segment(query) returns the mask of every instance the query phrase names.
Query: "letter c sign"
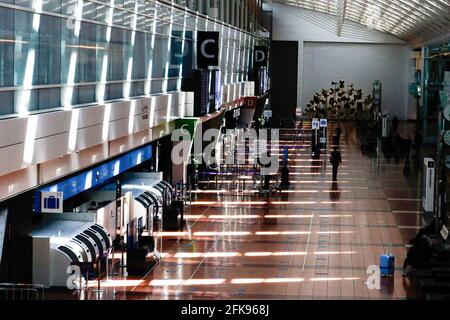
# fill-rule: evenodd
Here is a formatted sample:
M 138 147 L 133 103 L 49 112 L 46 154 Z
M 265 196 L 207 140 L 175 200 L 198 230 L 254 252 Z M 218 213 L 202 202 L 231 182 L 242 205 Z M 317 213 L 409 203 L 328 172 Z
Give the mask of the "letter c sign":
M 208 39 L 204 41 L 203 42 L 201 45 L 201 52 L 202 56 L 209 59 L 213 59 L 215 58 L 215 54 L 208 54 L 206 50 L 206 48 L 207 44 L 212 43 L 213 43 L 214 45 L 215 41 L 214 39 Z
M 197 31 L 197 68 L 202 69 L 207 69 L 211 66 L 215 67 L 219 65 L 219 32 L 211 32 Z

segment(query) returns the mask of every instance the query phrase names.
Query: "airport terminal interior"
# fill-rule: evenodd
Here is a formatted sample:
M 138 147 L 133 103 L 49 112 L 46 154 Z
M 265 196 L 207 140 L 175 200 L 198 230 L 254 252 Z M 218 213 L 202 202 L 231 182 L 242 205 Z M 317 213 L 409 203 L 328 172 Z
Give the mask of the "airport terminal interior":
M 419 300 L 450 300 L 450 202 L 448 198 L 450 159 L 450 1 L 444 0 L 0 0 L 0 300 Z

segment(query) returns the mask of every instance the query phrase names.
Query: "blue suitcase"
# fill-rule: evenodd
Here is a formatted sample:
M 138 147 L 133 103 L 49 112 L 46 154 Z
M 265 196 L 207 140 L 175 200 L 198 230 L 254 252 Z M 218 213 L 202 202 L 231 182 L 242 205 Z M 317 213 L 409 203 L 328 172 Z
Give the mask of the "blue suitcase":
M 391 253 L 391 249 L 392 245 L 389 245 L 389 248 L 388 253 L 385 254 L 380 256 L 380 271 L 382 276 L 392 276 L 394 275 L 395 267 L 395 258 Z

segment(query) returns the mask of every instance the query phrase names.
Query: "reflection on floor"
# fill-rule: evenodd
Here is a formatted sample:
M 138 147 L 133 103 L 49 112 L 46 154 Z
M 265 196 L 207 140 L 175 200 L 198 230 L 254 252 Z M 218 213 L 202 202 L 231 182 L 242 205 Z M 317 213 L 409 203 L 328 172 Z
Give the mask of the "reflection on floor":
M 324 151 L 320 160 L 311 161 L 310 141 L 280 142 L 280 147 L 290 145 L 290 189 L 270 196 L 258 194 L 253 188 L 251 173 L 241 179 L 241 188 L 245 186 L 246 192 L 236 192 L 224 178 L 222 183 L 194 193 L 192 204 L 187 210 L 188 225 L 183 232 L 163 234 L 163 259 L 144 279 L 130 279 L 119 275 L 102 284 L 103 291 L 99 294 L 90 289 L 87 294 L 71 293 L 67 295 L 54 292 L 53 297 L 101 299 L 401 299 L 418 297 L 410 280 L 402 277 L 402 264 L 406 254 L 408 241 L 415 236 L 421 224 L 420 171 L 411 160 L 411 170 L 405 175 L 403 160 L 398 162 L 386 160 L 382 153 L 371 157 L 362 154 L 354 126 L 347 124 L 341 139 L 341 151 L 344 162 L 340 169 L 338 183 L 332 183 L 328 151 Z M 379 264 L 379 256 L 387 250 L 387 245 L 391 243 L 396 265 L 395 277 L 382 279 L 381 290 L 368 290 L 366 283 L 368 266 Z

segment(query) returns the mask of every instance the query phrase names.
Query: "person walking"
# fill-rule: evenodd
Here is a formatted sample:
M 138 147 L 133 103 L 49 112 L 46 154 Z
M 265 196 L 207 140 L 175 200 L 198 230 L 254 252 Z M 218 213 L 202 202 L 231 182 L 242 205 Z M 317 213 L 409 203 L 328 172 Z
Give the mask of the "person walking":
M 338 171 L 339 166 L 342 162 L 341 154 L 337 147 L 334 147 L 333 151 L 330 156 L 330 161 L 332 165 L 333 169 L 333 181 L 337 181 L 337 177 Z

